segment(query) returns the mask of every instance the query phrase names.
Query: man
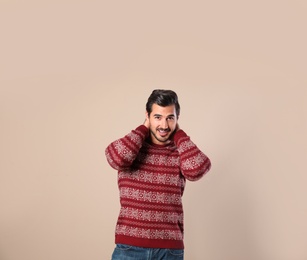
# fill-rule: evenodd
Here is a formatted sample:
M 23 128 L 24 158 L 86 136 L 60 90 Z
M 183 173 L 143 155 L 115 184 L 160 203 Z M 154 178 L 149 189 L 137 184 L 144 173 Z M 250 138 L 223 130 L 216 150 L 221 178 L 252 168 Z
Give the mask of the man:
M 184 251 L 183 234 L 183 216 L 182 197 L 186 180 L 195 181 L 199 179 L 210 169 L 211 165 L 209 158 L 195 145 L 183 130 L 179 128 L 178 122 L 180 107 L 176 92 L 169 90 L 154 90 L 148 99 L 146 106 L 145 122 L 122 138 L 111 143 L 106 149 L 106 157 L 110 166 L 118 171 L 118 183 L 120 194 L 120 201 L 121 207 L 116 227 L 115 236 L 116 247 L 112 255 L 113 260 L 148 260 L 152 259 L 183 260 Z

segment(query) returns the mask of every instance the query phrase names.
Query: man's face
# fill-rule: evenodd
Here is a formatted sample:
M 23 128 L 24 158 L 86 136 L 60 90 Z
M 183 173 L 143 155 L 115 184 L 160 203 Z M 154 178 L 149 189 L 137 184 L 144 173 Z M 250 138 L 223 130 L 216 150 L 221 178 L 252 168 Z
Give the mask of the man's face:
M 151 139 L 153 143 L 161 145 L 162 144 L 166 144 L 171 141 L 169 139 L 172 134 L 176 129 L 177 123 L 177 119 L 175 105 L 165 106 L 167 107 L 162 107 L 156 104 L 152 104 L 152 111 L 149 116 L 149 127 Z

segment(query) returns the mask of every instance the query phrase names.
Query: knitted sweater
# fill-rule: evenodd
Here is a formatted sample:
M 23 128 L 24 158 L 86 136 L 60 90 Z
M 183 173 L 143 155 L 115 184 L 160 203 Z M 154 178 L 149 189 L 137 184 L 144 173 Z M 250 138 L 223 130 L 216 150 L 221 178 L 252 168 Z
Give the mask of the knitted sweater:
M 120 202 L 121 206 L 115 233 L 115 243 L 125 244 L 142 247 L 183 249 L 183 216 L 182 197 L 185 185 L 185 180 L 195 181 L 201 178 L 210 169 L 211 165 L 209 158 L 202 152 L 197 147 L 190 139 L 183 130 L 178 130 L 173 137 L 173 141 L 165 145 L 159 145 L 151 143 L 148 137 L 148 129 L 143 125 L 141 125 L 122 138 L 111 143 L 105 150 L 107 160 L 111 167 L 118 170 L 118 183 L 120 195 Z

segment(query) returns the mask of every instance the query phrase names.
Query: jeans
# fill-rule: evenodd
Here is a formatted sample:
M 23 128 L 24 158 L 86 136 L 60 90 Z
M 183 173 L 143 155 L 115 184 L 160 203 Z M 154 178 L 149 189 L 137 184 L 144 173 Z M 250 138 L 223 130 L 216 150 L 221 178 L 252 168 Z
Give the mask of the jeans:
M 183 260 L 184 258 L 184 250 L 182 249 L 168 249 L 150 248 L 146 248 L 131 246 L 129 245 L 117 244 L 113 252 L 112 256 L 112 260 Z

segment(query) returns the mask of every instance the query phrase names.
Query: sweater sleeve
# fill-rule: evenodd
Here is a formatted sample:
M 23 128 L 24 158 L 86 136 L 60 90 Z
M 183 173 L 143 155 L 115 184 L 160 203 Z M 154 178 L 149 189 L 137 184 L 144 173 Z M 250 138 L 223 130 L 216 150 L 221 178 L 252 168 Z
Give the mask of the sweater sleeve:
M 209 158 L 193 143 L 188 135 L 181 129 L 175 133 L 174 138 L 174 142 L 178 149 L 180 160 L 180 166 L 183 176 L 187 179 L 191 181 L 195 181 L 199 179 L 209 171 L 211 167 L 211 162 Z
M 143 125 L 139 125 L 136 129 L 131 131 L 130 133 L 123 137 L 109 144 L 105 150 L 105 153 L 107 160 L 111 167 L 117 170 L 121 170 L 127 168 L 132 165 L 133 162 L 137 156 L 140 149 L 148 133 L 147 127 Z

